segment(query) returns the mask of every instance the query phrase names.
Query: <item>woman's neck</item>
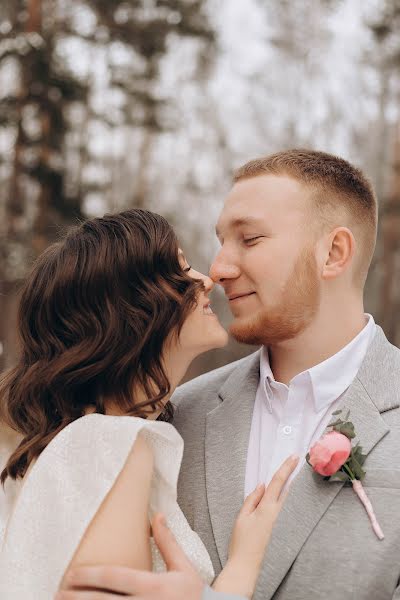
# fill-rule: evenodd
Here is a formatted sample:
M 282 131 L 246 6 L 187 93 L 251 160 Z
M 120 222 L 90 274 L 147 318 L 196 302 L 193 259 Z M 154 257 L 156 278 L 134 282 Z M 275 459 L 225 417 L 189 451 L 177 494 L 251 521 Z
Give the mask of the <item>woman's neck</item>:
M 162 400 L 162 405 L 152 412 L 148 414 L 147 419 L 151 420 L 155 420 L 159 417 L 168 401 L 183 378 L 192 360 L 187 358 L 182 351 L 175 349 L 165 354 L 163 362 L 164 370 L 167 378 L 170 384 L 170 392 Z M 125 413 L 118 407 L 118 403 L 112 397 L 106 404 L 105 414 L 115 416 L 123 416 Z M 143 388 L 138 386 L 132 393 L 132 399 L 134 399 L 134 405 L 139 405 L 149 400 L 149 397 Z

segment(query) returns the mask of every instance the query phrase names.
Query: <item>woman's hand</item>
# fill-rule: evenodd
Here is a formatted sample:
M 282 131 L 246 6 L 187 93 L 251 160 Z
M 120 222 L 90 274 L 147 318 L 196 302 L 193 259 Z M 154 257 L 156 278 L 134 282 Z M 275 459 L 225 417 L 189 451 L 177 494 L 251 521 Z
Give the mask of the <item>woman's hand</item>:
M 167 573 L 157 573 L 116 566 L 91 566 L 75 567 L 64 576 L 62 587 L 53 600 L 118 600 L 122 595 L 128 600 L 201 600 L 204 590 L 205 584 L 179 545 L 172 533 L 166 525 L 164 516 L 160 513 L 153 518 L 152 525 L 154 539 L 167 566 Z
M 228 561 L 223 570 L 216 580 L 213 587 L 217 591 L 239 594 L 248 597 L 252 597 L 265 552 L 271 537 L 272 530 L 287 494 L 283 490 L 290 476 L 298 464 L 299 457 L 293 456 L 287 459 L 274 475 L 267 487 L 261 484 L 246 498 L 236 520 L 230 543 Z

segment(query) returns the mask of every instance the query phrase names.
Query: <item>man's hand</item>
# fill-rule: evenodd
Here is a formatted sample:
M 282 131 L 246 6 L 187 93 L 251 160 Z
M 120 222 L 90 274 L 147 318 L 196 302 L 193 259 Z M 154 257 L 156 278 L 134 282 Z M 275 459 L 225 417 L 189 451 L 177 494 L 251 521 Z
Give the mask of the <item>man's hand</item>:
M 62 588 L 57 594 L 55 600 L 116 600 L 122 596 L 139 600 L 200 600 L 204 587 L 204 583 L 180 547 L 172 533 L 166 525 L 163 515 L 159 514 L 154 517 L 152 524 L 153 536 L 167 566 L 168 572 L 164 573 L 154 573 L 122 567 L 107 566 L 74 568 L 65 575 Z

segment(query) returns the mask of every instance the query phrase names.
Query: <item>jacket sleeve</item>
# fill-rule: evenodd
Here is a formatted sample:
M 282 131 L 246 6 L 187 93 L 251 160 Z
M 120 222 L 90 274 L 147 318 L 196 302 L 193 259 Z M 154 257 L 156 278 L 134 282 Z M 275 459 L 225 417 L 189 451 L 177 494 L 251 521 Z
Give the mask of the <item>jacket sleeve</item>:
M 203 594 L 201 600 L 250 600 L 247 598 L 242 596 L 227 594 L 221 592 L 217 592 L 208 587 L 207 585 L 204 589 Z

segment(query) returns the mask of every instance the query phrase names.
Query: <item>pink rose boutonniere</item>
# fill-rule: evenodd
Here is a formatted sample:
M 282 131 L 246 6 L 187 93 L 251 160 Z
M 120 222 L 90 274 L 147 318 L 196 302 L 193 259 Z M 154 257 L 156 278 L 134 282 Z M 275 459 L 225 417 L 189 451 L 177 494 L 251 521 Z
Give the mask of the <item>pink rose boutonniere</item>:
M 355 436 L 354 426 L 352 422 L 348 421 L 350 410 L 344 419 L 339 418 L 329 426 L 333 429 L 322 436 L 311 448 L 306 457 L 308 463 L 314 471 L 328 479 L 351 482 L 353 489 L 365 508 L 375 533 L 380 540 L 384 539 L 384 535 L 375 515 L 372 505 L 366 494 L 361 482 L 366 474 L 362 467 L 366 457 L 362 452 L 362 447 L 357 443 L 353 448 L 351 441 Z M 340 415 L 342 411 L 338 410 L 333 413 L 334 417 Z

